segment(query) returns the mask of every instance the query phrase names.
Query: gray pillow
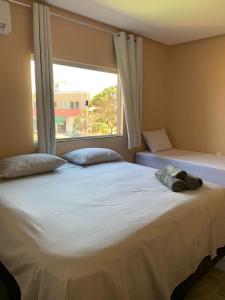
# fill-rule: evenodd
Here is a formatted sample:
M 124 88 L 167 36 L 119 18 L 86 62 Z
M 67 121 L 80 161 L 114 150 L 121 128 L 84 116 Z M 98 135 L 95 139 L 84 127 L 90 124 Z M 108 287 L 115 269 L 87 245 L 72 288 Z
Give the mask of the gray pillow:
M 0 177 L 7 178 L 14 178 L 32 175 L 39 174 L 51 171 L 56 169 L 63 165 L 66 161 L 59 157 L 47 154 L 41 153 L 35 153 L 37 154 L 32 154 L 16 156 L 12 157 L 6 158 L 0 161 Z
M 68 153 L 63 156 L 63 158 L 70 162 L 80 165 L 88 165 L 100 163 L 116 161 L 121 160 L 123 160 L 123 157 L 116 152 L 110 149 L 102 148 L 84 148 L 76 150 L 75 150 Z

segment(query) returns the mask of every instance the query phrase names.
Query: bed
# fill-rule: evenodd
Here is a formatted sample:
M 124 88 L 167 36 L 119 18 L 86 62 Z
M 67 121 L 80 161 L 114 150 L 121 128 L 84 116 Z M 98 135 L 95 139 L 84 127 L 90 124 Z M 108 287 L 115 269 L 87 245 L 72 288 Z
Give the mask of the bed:
M 174 288 L 190 274 L 194 272 L 204 256 L 216 254 L 216 249 L 225 245 L 225 188 L 207 182 L 200 190 L 192 192 L 188 191 L 178 194 L 172 192 L 158 182 L 154 175 L 154 169 L 124 162 L 114 162 L 84 167 L 68 164 L 57 171 L 40 175 L 0 182 L 0 260 L 17 281 L 20 287 L 23 300 L 55 300 L 72 299 L 80 300 L 95 299 L 102 300 L 151 299 L 164 300 L 169 299 Z
M 193 173 L 193 174 L 202 178 L 207 181 L 215 183 L 219 185 L 225 186 L 225 156 L 223 155 L 210 154 L 206 153 L 177 149 L 169 149 L 171 150 L 160 151 L 162 152 L 153 153 L 149 151 L 145 151 L 136 153 L 135 162 L 138 164 L 158 169 L 162 169 L 169 164 L 171 164 L 179 168 L 185 169 L 187 171 Z

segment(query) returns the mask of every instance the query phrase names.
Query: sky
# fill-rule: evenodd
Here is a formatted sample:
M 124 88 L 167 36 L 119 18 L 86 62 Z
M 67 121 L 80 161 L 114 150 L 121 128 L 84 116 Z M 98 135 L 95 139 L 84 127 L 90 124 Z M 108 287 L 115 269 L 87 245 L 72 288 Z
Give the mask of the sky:
M 54 81 L 59 83 L 59 92 L 65 92 L 84 91 L 89 92 L 91 97 L 100 92 L 106 87 L 113 86 L 117 85 L 117 74 L 91 70 L 80 68 L 60 65 L 58 64 L 53 64 L 54 76 Z M 35 80 L 34 61 L 31 61 L 31 70 L 32 88 L 32 92 L 35 93 Z

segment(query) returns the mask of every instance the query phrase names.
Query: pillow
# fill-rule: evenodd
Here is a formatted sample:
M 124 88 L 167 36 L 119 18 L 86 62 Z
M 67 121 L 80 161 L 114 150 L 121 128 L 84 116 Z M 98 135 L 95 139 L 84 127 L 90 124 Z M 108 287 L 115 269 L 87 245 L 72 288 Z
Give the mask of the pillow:
M 159 129 L 161 130 L 157 130 L 151 131 L 143 132 L 143 135 L 146 143 L 151 151 L 152 152 L 154 153 L 166 150 L 172 149 L 172 145 L 168 137 L 165 129 Z
M 59 157 L 47 154 L 41 153 L 35 153 L 37 154 L 32 154 L 16 156 L 12 157 L 6 158 L 0 161 L 0 176 L 4 178 L 14 178 L 32 175 L 39 174 L 51 171 L 58 168 L 64 164 L 65 160 Z
M 76 150 L 75 150 L 68 153 L 63 156 L 63 158 L 70 162 L 80 165 L 88 165 L 100 163 L 122 160 L 123 160 L 123 157 L 121 156 L 116 152 L 110 149 L 102 148 L 84 148 Z

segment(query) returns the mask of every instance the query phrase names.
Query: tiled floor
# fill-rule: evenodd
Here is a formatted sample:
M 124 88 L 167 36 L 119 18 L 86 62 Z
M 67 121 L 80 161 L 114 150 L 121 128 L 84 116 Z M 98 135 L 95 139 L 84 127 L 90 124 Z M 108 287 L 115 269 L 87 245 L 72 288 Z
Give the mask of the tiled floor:
M 185 298 L 185 300 L 225 300 L 225 259 L 223 259 L 216 267 L 204 276 L 201 280 L 189 293 Z M 6 290 L 0 278 L 0 300 L 9 300 Z

